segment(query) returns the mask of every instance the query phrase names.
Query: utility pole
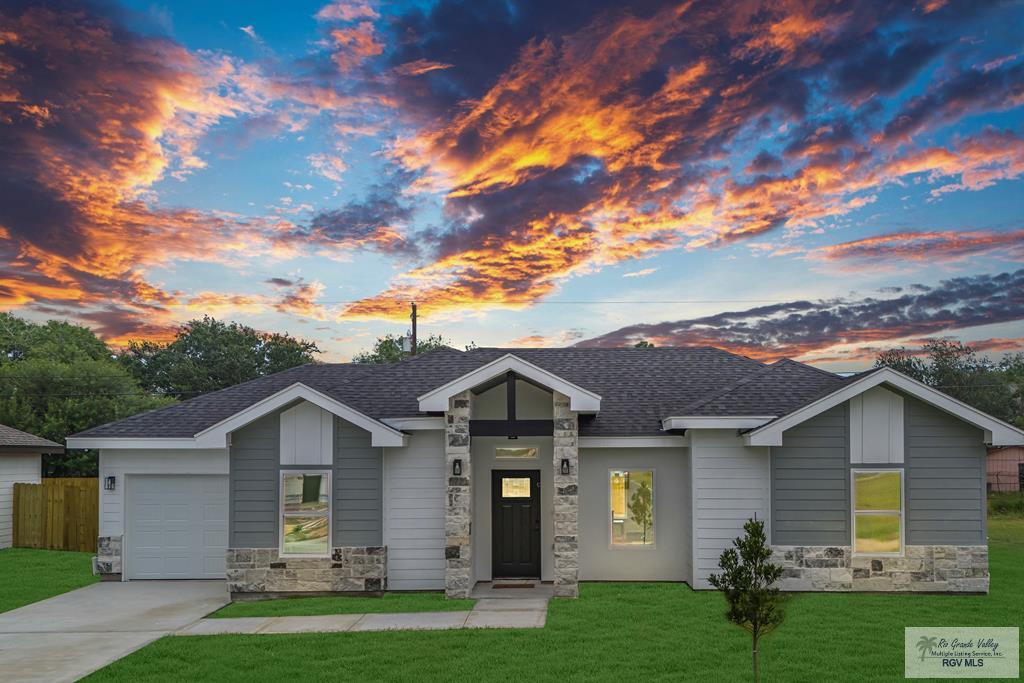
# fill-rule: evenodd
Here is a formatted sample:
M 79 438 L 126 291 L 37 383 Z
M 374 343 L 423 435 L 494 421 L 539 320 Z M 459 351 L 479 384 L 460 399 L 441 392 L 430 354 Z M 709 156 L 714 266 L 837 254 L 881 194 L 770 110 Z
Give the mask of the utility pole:
M 417 306 L 415 302 L 411 302 L 411 355 L 414 356 L 417 354 Z

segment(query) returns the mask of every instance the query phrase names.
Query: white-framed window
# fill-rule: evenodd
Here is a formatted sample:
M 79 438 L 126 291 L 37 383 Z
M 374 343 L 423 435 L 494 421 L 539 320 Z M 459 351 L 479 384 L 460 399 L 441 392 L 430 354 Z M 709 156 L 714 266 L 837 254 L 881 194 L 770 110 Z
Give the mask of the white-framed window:
M 331 549 L 331 474 L 330 470 L 282 470 L 280 474 L 280 555 L 285 556 L 297 556 L 320 557 L 329 556 Z
M 904 502 L 903 469 L 851 469 L 852 535 L 853 553 L 860 555 L 901 555 L 904 547 Z
M 654 548 L 655 542 L 655 471 L 651 469 L 610 469 L 609 474 L 610 512 L 610 547 Z
M 536 459 L 538 456 L 538 449 L 535 447 L 495 447 L 495 459 Z

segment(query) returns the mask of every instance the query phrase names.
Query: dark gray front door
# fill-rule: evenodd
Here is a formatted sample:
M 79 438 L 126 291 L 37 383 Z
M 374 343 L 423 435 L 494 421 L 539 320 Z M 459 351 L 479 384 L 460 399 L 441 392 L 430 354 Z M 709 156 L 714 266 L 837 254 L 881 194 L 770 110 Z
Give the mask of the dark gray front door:
M 530 470 L 494 470 L 492 474 L 492 574 L 494 578 L 540 578 L 540 471 Z

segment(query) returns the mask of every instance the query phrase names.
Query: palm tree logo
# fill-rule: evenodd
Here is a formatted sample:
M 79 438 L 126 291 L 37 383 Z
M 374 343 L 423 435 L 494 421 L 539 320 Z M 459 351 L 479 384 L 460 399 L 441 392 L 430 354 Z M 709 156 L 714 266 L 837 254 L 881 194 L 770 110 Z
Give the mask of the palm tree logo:
M 921 651 L 921 661 L 923 661 L 927 653 L 930 652 L 931 648 L 937 645 L 937 639 L 933 637 L 922 636 L 917 643 L 916 647 Z

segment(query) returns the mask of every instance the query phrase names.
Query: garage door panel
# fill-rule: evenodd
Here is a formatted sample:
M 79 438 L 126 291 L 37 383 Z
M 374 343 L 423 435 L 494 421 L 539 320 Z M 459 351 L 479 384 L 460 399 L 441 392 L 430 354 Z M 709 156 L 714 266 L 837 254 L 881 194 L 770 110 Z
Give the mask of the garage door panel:
M 190 579 L 223 578 L 225 574 L 225 555 L 228 541 L 227 524 L 228 481 L 226 476 L 128 475 L 126 483 L 126 531 L 125 570 L 129 579 Z

